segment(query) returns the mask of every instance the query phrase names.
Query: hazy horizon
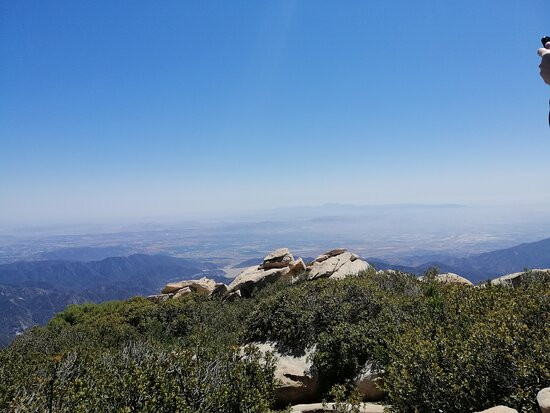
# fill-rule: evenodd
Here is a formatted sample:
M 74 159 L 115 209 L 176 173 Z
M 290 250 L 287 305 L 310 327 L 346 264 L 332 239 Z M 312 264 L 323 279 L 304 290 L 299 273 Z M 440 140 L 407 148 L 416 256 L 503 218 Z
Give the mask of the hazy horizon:
M 260 220 L 280 220 L 285 221 L 299 219 L 312 219 L 332 214 L 352 215 L 371 210 L 390 211 L 412 209 L 430 209 L 453 210 L 457 211 L 456 216 L 460 218 L 463 212 L 472 212 L 494 218 L 503 214 L 512 217 L 523 217 L 529 220 L 536 219 L 539 215 L 532 216 L 532 212 L 546 216 L 550 219 L 550 204 L 511 203 L 507 204 L 471 204 L 449 203 L 386 203 L 352 204 L 333 202 L 319 204 L 283 206 L 270 208 L 232 209 L 227 208 L 207 211 L 190 211 L 185 213 L 133 216 L 123 215 L 107 217 L 95 216 L 89 216 L 85 219 L 72 217 L 25 220 L 7 220 L 0 218 L 0 235 L 13 235 L 9 231 L 28 228 L 42 229 L 83 228 L 110 228 L 117 227 L 162 226 L 171 227 L 191 223 L 202 223 L 221 224 L 235 222 L 256 222 Z

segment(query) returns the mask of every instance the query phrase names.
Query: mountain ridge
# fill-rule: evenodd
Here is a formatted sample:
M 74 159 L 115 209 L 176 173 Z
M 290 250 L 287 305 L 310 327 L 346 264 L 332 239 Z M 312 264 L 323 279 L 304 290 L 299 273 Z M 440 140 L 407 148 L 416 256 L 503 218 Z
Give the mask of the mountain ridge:
M 69 304 L 127 299 L 133 296 L 153 294 L 165 283 L 174 279 L 186 279 L 207 276 L 221 281 L 223 272 L 213 263 L 160 255 L 133 254 L 127 257 L 112 257 L 97 261 L 81 262 L 62 260 L 30 261 L 20 261 L 13 263 L 0 265 L 0 345 L 7 344 L 14 335 L 34 325 L 44 324 L 56 313 L 63 310 Z
M 374 258 L 368 260 L 376 269 L 394 269 L 419 275 L 425 272 L 429 267 L 437 267 L 442 272 L 453 272 L 467 278 L 474 283 L 481 282 L 507 274 L 521 271 L 527 268 L 550 268 L 550 237 L 534 242 L 520 244 L 516 246 L 459 258 L 451 258 L 444 260 L 431 261 L 415 266 L 396 265 Z

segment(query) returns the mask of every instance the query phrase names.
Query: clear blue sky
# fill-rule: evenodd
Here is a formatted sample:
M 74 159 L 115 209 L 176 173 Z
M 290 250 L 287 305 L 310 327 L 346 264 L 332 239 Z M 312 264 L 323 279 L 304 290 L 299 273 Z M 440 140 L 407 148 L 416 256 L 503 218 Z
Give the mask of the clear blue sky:
M 341 202 L 346 203 L 550 203 L 550 132 L 547 122 L 549 88 L 539 79 L 537 50 L 541 35 L 550 34 L 550 4 L 547 0 L 287 1 L 73 1 L 0 1 L 0 222 L 35 221 L 176 215 L 192 211 L 231 210 Z

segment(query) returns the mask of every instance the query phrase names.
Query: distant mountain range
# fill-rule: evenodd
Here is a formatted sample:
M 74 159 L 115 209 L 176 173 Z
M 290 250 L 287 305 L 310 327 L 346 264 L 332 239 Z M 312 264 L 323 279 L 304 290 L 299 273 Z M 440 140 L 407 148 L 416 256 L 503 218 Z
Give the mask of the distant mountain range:
M 127 257 L 113 257 L 100 260 L 85 262 L 63 260 L 23 261 L 0 265 L 0 346 L 8 343 L 15 334 L 34 325 L 45 324 L 53 315 L 72 303 L 95 302 L 126 299 L 138 295 L 157 294 L 168 281 L 197 278 L 204 276 L 223 282 L 227 282 L 220 267 L 210 262 L 159 255 L 134 254 Z M 438 267 L 441 272 L 454 272 L 467 278 L 476 283 L 510 273 L 521 271 L 525 268 L 550 268 L 550 238 L 536 242 L 523 244 L 510 248 L 459 258 L 447 257 L 414 266 L 396 265 L 372 258 L 366 260 L 378 269 L 395 269 L 419 275 L 431 267 Z M 262 257 L 238 263 L 238 267 L 255 265 L 261 262 Z M 80 255 L 84 252 L 92 256 L 95 252 L 76 250 L 67 252 L 65 256 Z
M 550 238 L 535 242 L 521 244 L 517 246 L 485 253 L 477 254 L 462 258 L 453 258 L 451 257 L 435 261 L 428 262 L 414 267 L 396 265 L 374 259 L 367 260 L 378 269 L 394 269 L 420 275 L 426 271 L 429 267 L 438 267 L 441 272 L 453 272 L 465 277 L 475 283 L 485 281 L 499 276 L 524 270 L 526 268 L 550 268 Z
M 5 344 L 17 333 L 31 326 L 46 323 L 53 315 L 73 303 L 96 302 L 125 299 L 138 295 L 148 295 L 158 293 L 164 284 L 175 279 L 188 279 L 206 276 L 218 280 L 224 280 L 222 270 L 216 265 L 211 263 L 160 255 L 135 254 L 128 257 L 112 257 L 98 261 L 82 262 L 59 260 L 20 262 L 0 265 L 0 345 Z

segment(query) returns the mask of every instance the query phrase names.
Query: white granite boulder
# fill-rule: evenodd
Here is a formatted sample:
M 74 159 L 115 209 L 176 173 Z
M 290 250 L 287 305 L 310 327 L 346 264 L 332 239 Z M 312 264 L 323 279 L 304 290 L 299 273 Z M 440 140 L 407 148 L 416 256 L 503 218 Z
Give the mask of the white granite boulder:
M 541 410 L 542 413 L 550 413 L 550 386 L 539 391 L 537 395 L 537 401 Z
M 290 404 L 312 402 L 321 398 L 318 375 L 312 369 L 311 363 L 307 360 L 310 352 L 306 352 L 303 356 L 296 357 L 279 353 L 273 344 L 267 343 L 253 344 L 263 353 L 273 353 L 276 358 L 275 379 L 278 381 L 275 389 L 275 403 L 277 406 L 284 407 Z
M 254 289 L 262 288 L 271 283 L 275 282 L 284 276 L 286 276 L 290 271 L 289 267 L 279 268 L 274 268 L 265 270 L 258 266 L 250 267 L 241 272 L 228 286 L 228 294 L 236 291 L 240 291 L 243 297 L 249 297 Z
M 264 258 L 260 268 L 264 269 L 268 269 L 289 267 L 293 265 L 294 261 L 294 257 L 290 252 L 288 248 L 281 248 L 272 252 L 265 257 Z
M 522 283 L 522 282 L 529 274 L 537 276 L 537 274 L 546 275 L 550 276 L 550 269 L 534 269 L 527 272 L 524 271 L 505 275 L 494 279 L 490 280 L 490 285 L 516 286 Z
M 385 393 L 383 389 L 383 383 L 382 372 L 378 372 L 373 369 L 370 363 L 365 366 L 360 374 L 355 380 L 355 384 L 358 390 L 366 401 L 375 402 L 381 401 L 385 397 Z
M 188 294 L 192 293 L 192 291 L 190 287 L 188 286 L 178 290 L 173 296 L 174 299 L 181 297 Z
M 476 413 L 518 413 L 517 410 L 511 408 L 506 406 L 501 406 L 503 405 L 494 407 L 478 412 Z
M 295 261 L 293 256 L 287 248 L 280 248 L 267 255 L 259 266 L 248 267 L 240 273 L 235 278 L 228 287 L 227 292 L 231 293 L 236 291 L 240 291 L 242 297 L 249 297 L 254 289 L 263 288 L 268 284 L 275 282 L 283 277 L 295 274 L 294 269 L 298 271 L 303 262 Z
M 189 288 L 193 291 L 197 291 L 209 294 L 216 289 L 217 285 L 216 281 L 204 277 L 197 280 L 187 280 L 173 283 L 169 283 L 163 288 L 162 293 L 164 294 L 171 293 L 175 293 L 180 290 L 184 288 Z
M 456 284 L 468 286 L 473 286 L 473 283 L 467 279 L 457 274 L 449 272 L 450 273 L 446 273 L 440 274 L 436 277 L 436 280 L 443 283 L 452 284 Z
M 321 278 L 341 279 L 351 275 L 355 275 L 361 272 L 372 268 L 368 263 L 358 258 L 358 256 L 344 249 L 335 249 L 327 252 L 321 255 L 314 260 L 309 267 L 309 273 L 307 279 L 310 280 Z

